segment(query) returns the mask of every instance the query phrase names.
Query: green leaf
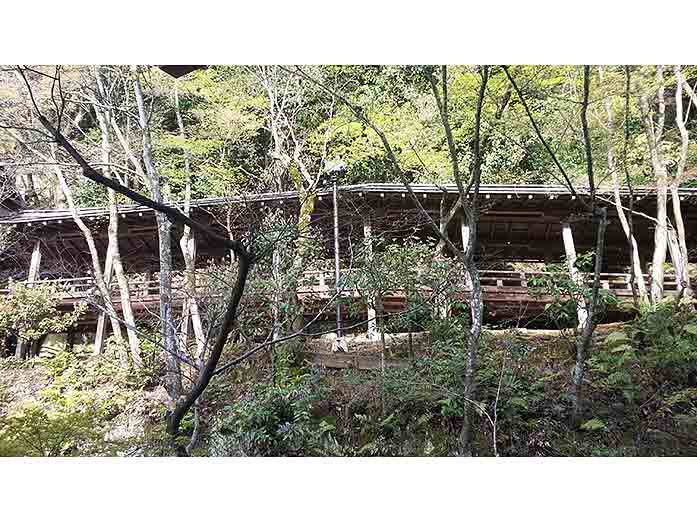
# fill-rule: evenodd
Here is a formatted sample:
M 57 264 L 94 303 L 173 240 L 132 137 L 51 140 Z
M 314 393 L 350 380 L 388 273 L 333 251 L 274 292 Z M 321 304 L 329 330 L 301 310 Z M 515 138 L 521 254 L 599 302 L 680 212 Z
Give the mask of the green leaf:
M 633 348 L 631 345 L 623 344 L 613 348 L 611 351 L 613 353 L 629 351 L 633 350 Z
M 684 331 L 688 333 L 688 334 L 697 335 L 697 325 L 693 324 L 688 324 L 683 327 Z
M 581 425 L 581 429 L 585 430 L 594 431 L 603 430 L 607 430 L 606 424 L 601 420 L 597 418 L 592 418 Z
M 619 344 L 626 345 L 630 340 L 628 336 L 622 331 L 615 331 L 606 336 L 604 341 L 604 345 L 611 346 Z
M 508 403 L 512 406 L 518 406 L 516 407 L 526 408 L 528 407 L 528 403 L 526 399 L 521 397 L 515 396 L 510 399 Z

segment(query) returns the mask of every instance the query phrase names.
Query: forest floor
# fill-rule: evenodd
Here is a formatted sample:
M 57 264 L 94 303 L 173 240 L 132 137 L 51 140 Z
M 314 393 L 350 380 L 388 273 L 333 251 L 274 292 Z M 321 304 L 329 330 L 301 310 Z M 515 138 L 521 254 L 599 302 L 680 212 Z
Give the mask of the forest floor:
M 631 402 L 607 388 L 605 380 L 590 367 L 587 371 L 585 429 L 570 430 L 568 393 L 570 373 L 574 363 L 575 345 L 571 330 L 485 330 L 483 348 L 478 360 L 478 397 L 488 416 L 498 417 L 498 454 L 511 456 L 688 455 L 694 451 L 693 443 L 676 443 L 675 438 L 657 437 L 644 421 L 648 411 L 635 408 L 651 398 Z M 384 361 L 386 374 L 382 377 L 381 343 L 358 337 L 349 341 L 349 353 L 333 353 L 331 339 L 317 340 L 305 347 L 291 366 L 291 375 L 309 377 L 314 392 L 322 391 L 312 409 L 314 422 L 334 427 L 334 437 L 342 443 L 342 455 L 450 455 L 460 420 L 459 407 L 451 412 L 448 405 L 460 395 L 456 388 L 444 393 L 450 379 L 457 387 L 459 371 L 448 370 L 460 357 L 448 361 L 427 332 L 412 334 L 413 361 L 410 355 L 407 335 L 388 336 L 389 352 Z M 167 399 L 164 389 L 154 381 L 132 385 L 101 370 L 85 381 L 81 375 L 92 363 L 86 359 L 75 368 L 67 368 L 71 384 L 93 394 L 110 407 L 106 434 L 109 441 L 128 441 L 120 455 L 151 455 L 153 440 L 166 455 L 157 438 L 162 438 Z M 202 424 L 210 432 L 221 415 L 260 387 L 275 387 L 270 356 L 266 355 L 213 381 L 201 406 Z M 57 384 L 46 361 L 22 362 L 7 360 L 0 362 L 0 417 L 12 406 L 40 398 L 41 391 Z M 478 416 L 475 440 L 480 455 L 491 455 L 491 427 L 485 415 Z M 591 353 L 597 354 L 605 350 L 603 338 L 623 328 L 621 323 L 598 326 Z M 198 455 L 208 455 L 207 436 L 203 436 Z

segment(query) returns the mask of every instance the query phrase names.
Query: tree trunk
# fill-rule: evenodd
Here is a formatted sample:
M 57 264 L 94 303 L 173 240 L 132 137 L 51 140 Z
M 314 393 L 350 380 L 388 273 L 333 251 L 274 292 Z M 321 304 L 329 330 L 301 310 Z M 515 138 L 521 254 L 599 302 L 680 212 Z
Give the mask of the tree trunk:
M 591 293 L 591 298 L 587 305 L 587 318 L 576 343 L 576 360 L 571 388 L 572 406 L 572 414 L 571 418 L 572 426 L 577 426 L 581 418 L 583 406 L 582 398 L 585 363 L 596 325 L 600 286 L 600 278 L 604 256 L 605 238 L 607 223 L 607 211 L 605 207 L 597 207 L 596 199 L 591 142 L 587 120 L 587 112 L 589 104 L 591 69 L 589 65 L 584 65 L 584 72 L 583 99 L 581 111 L 581 118 L 583 138 L 583 143 L 585 151 L 587 176 L 591 201 L 588 206 L 593 218 L 597 222 L 594 275 Z
M 34 244 L 30 261 L 30 266 L 28 271 L 27 282 L 30 283 L 36 281 L 40 278 L 40 268 L 42 255 L 41 248 L 41 243 L 40 239 L 37 239 Z M 23 339 L 18 336 L 17 339 L 16 355 L 21 359 L 25 359 L 29 354 L 29 350 L 32 342 L 29 340 Z
M 475 392 L 474 381 L 476 366 L 476 355 L 480 344 L 483 319 L 483 302 L 479 272 L 474 261 L 474 251 L 476 247 L 478 223 L 476 219 L 468 220 L 465 214 L 461 219 L 460 225 L 463 247 L 463 251 L 466 255 L 464 287 L 470 290 L 470 330 L 466 342 L 464 386 L 463 395 L 465 399 L 463 420 L 463 424 L 460 435 L 460 453 L 466 457 L 472 455 L 471 441 L 472 437 L 472 407 L 471 402 Z M 478 185 L 474 190 L 478 192 Z
M 650 113 L 648 93 L 644 91 L 640 98 L 640 103 L 644 125 L 647 135 L 652 166 L 656 182 L 657 204 L 657 220 L 654 235 L 654 248 L 651 273 L 651 300 L 654 304 L 661 300 L 664 294 L 664 267 L 667 251 L 667 197 L 668 187 L 667 172 L 662 152 L 662 136 L 665 111 L 663 73 L 663 66 L 657 66 L 656 73 L 658 84 L 658 95 L 659 119 L 655 125 Z
M 367 337 L 370 341 L 377 339 L 377 314 L 375 300 L 374 296 L 370 296 L 366 303 L 367 329 Z M 373 245 L 372 222 L 370 214 L 366 213 L 362 218 L 364 241 L 366 252 L 366 257 L 369 264 L 372 264 L 373 256 Z
M 618 178 L 613 148 L 613 135 L 614 129 L 612 108 L 610 98 L 606 92 L 604 98 L 604 105 L 607 116 L 608 142 L 608 149 L 607 153 L 608 163 L 608 169 L 612 177 L 615 208 L 623 230 L 629 243 L 630 259 L 630 270 L 633 276 L 633 280 L 637 286 L 639 297 L 643 301 L 647 296 L 647 291 L 644 279 L 636 240 L 630 228 L 621 200 L 619 178 Z M 598 69 L 601 83 L 603 78 L 603 71 L 600 65 Z
M 102 347 L 106 336 L 107 321 L 109 321 L 107 313 L 103 311 L 99 314 L 95 334 L 95 347 Z M 111 290 L 111 277 L 113 273 L 113 246 L 110 240 L 107 250 L 106 257 L 104 264 L 104 273 L 103 271 L 106 286 Z
M 132 305 L 128 281 L 121 261 L 119 241 L 119 220 L 116 195 L 112 189 L 107 189 L 109 212 L 108 237 L 108 246 L 109 258 L 116 278 L 120 296 L 123 317 L 125 322 L 130 354 L 133 362 L 136 366 L 140 366 L 142 362 L 140 352 L 140 342 L 135 329 L 135 318 Z M 102 172 L 105 177 L 112 178 L 110 165 L 111 161 L 111 146 L 109 121 L 112 117 L 110 111 L 104 110 L 102 104 L 107 102 L 106 93 L 101 80 L 99 69 L 97 67 L 94 72 L 101 102 L 93 103 L 101 133 L 101 150 L 103 167 Z M 105 274 L 108 286 L 111 276 L 111 268 Z
M 588 317 L 582 329 L 581 335 L 577 340 L 576 346 L 577 350 L 571 391 L 572 405 L 572 425 L 577 426 L 581 418 L 583 407 L 582 397 L 586 358 L 589 351 L 596 324 L 597 307 L 599 298 L 600 278 L 604 256 L 605 234 L 607 223 L 607 213 L 605 208 L 597 208 L 598 216 L 595 256 L 594 276 L 591 299 L 588 305 Z
M 171 400 L 176 401 L 182 393 L 181 373 L 176 338 L 176 328 L 173 321 L 172 308 L 171 280 L 172 262 L 171 235 L 171 223 L 166 215 L 161 212 L 156 212 L 159 248 L 159 304 L 162 342 L 167 365 L 167 374 L 165 380 L 165 386 Z M 161 187 L 161 181 L 156 171 L 152 151 L 149 121 L 146 111 L 138 70 L 134 67 L 134 91 L 137 104 L 143 144 L 143 160 L 151 191 L 153 201 L 158 204 L 164 203 Z
M 60 189 L 64 196 L 69 208 L 74 221 L 83 234 L 89 250 L 94 274 L 94 282 L 104 302 L 104 308 L 110 320 L 112 327 L 112 334 L 118 343 L 123 343 L 123 338 L 121 328 L 113 302 L 111 292 L 106 283 L 102 270 L 96 245 L 91 232 L 77 212 L 73 197 L 72 192 L 65 179 L 61 170 L 58 166 L 54 147 L 51 145 L 51 158 L 56 164 L 54 168 L 59 184 Z M 95 345 L 94 353 L 101 353 L 104 349 L 103 344 Z
M 679 264 L 681 268 L 676 267 L 676 278 L 678 282 L 678 296 L 685 294 L 692 295 L 689 274 L 689 264 L 685 227 L 682 212 L 680 198 L 678 192 L 687 160 L 689 145 L 689 135 L 685 123 L 683 112 L 683 87 L 686 83 L 681 72 L 680 66 L 676 65 L 674 68 L 677 84 L 675 99 L 676 109 L 676 122 L 678 126 L 681 138 L 681 144 L 680 155 L 675 175 L 670 186 L 675 228 L 677 239 L 678 249 L 674 256 L 671 251 L 671 257 L 676 264 L 676 258 L 680 259 Z
M 314 190 L 307 191 L 303 185 L 301 180 L 296 180 L 296 185 L 301 203 L 298 216 L 297 227 L 298 238 L 296 244 L 296 253 L 293 262 L 293 274 L 297 275 L 299 282 L 301 277 L 301 273 L 307 262 L 310 250 L 310 226 L 315 207 L 317 196 Z M 292 328 L 297 331 L 304 327 L 304 318 L 302 302 L 297 299 L 297 292 L 293 292 L 290 298 L 295 304 L 295 316 Z
M 470 302 L 471 325 L 466 345 L 467 351 L 463 392 L 465 401 L 463 417 L 463 424 L 460 435 L 460 453 L 465 456 L 472 456 L 472 405 L 475 395 L 476 356 L 480 348 L 484 306 L 478 268 L 475 262 L 475 255 L 477 248 L 479 217 L 479 196 L 481 177 L 481 164 L 482 160 L 480 130 L 481 132 L 481 117 L 489 74 L 488 66 L 482 67 L 482 78 L 475 115 L 475 123 L 473 145 L 473 163 L 471 184 L 473 188 L 472 202 L 467 204 L 468 195 L 461 181 L 457 164 L 457 156 L 447 114 L 447 85 L 446 66 L 442 67 L 443 99 L 441 113 L 449 145 L 451 160 L 454 165 L 455 177 L 462 202 L 465 219 L 461 230 L 469 233 L 468 241 L 463 240 L 463 250 L 460 257 L 469 276 L 469 283 L 472 287 Z
M 196 290 L 196 281 L 195 262 L 196 258 L 195 239 L 191 230 L 188 226 L 184 226 L 182 236 L 180 240 L 180 246 L 185 264 L 185 303 L 182 310 L 186 312 L 183 319 L 188 331 L 188 323 L 190 318 L 193 329 L 196 345 L 196 361 L 201 361 L 205 347 L 205 336 L 199 311 Z M 184 214 L 190 216 L 191 196 L 191 158 L 188 150 L 184 148 L 185 166 L 187 177 L 185 191 Z M 181 114 L 177 81 L 174 92 L 176 117 L 181 138 L 186 137 L 183 119 Z M 186 343 L 184 339 L 184 349 Z
M 654 252 L 652 260 L 651 287 L 651 298 L 654 304 L 661 300 L 664 294 L 664 265 L 666 260 L 667 248 L 667 176 L 663 167 L 658 167 L 656 174 L 657 198 L 657 222 L 654 234 Z
M 468 337 L 466 341 L 465 372 L 463 383 L 464 410 L 463 415 L 463 423 L 460 435 L 460 454 L 464 456 L 472 456 L 472 403 L 475 393 L 476 356 L 480 346 L 483 318 L 483 302 L 479 272 L 475 264 L 472 262 L 466 266 L 472 288 L 469 306 L 470 306 L 471 323 Z M 471 226 L 471 231 L 476 231 L 476 226 Z M 471 232 L 470 240 L 475 242 Z

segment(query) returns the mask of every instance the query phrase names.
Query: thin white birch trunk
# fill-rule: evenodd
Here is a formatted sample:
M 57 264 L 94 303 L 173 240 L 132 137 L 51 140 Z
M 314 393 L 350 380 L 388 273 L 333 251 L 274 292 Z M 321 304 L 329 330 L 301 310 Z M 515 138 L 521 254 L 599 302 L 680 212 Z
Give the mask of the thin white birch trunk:
M 42 255 L 41 248 L 41 243 L 40 239 L 37 239 L 34 244 L 30 261 L 30 264 L 27 277 L 27 282 L 31 283 L 38 280 L 40 276 L 40 268 Z M 19 339 L 18 337 L 16 352 L 17 356 L 21 359 L 25 359 L 29 354 L 29 350 L 32 344 L 31 342 L 25 339 Z
M 205 347 L 205 337 L 200 316 L 196 292 L 196 283 L 195 262 L 196 258 L 195 237 L 189 227 L 184 226 L 182 236 L 180 240 L 180 246 L 185 264 L 185 302 L 184 307 L 186 314 L 183 314 L 183 339 L 185 344 L 188 336 L 188 324 L 190 319 L 192 325 L 196 344 L 196 360 L 201 361 Z M 185 166 L 187 177 L 185 191 L 184 214 L 190 216 L 191 198 L 191 161 L 189 151 L 184 148 Z M 180 138 L 186 138 L 185 130 L 180 108 L 178 88 L 178 82 L 176 82 L 174 92 L 176 117 L 179 130 Z
M 652 166 L 656 182 L 657 202 L 657 218 L 654 235 L 654 248 L 651 272 L 651 290 L 650 294 L 652 302 L 656 303 L 662 299 L 664 294 L 664 267 L 667 251 L 667 200 L 668 186 L 667 171 L 662 153 L 662 137 L 665 114 L 663 67 L 657 65 L 656 74 L 658 85 L 658 94 L 657 92 L 659 117 L 656 125 L 651 116 L 648 93 L 644 91 L 640 97 L 640 103 L 644 125 L 646 130 Z
M 176 338 L 177 338 L 176 328 L 173 321 L 172 308 L 171 273 L 172 267 L 171 232 L 171 221 L 162 213 L 158 212 L 156 215 L 159 245 L 159 302 L 162 342 L 167 365 L 167 375 L 165 379 L 165 387 L 171 399 L 175 402 L 182 393 L 182 382 Z M 135 96 L 138 108 L 139 122 L 142 133 L 143 152 L 142 156 L 151 191 L 153 201 L 162 204 L 164 200 L 161 188 L 161 181 L 157 173 L 152 152 L 152 145 L 149 118 L 146 112 L 143 94 L 137 67 L 133 66 L 132 71 Z
M 634 274 L 634 278 L 640 298 L 643 300 L 647 298 L 647 291 L 644 279 L 636 240 L 630 229 L 628 221 L 622 204 L 620 192 L 620 185 L 615 160 L 612 140 L 614 131 L 613 116 L 611 101 L 606 91 L 604 98 L 604 105 L 607 116 L 608 142 L 608 149 L 607 153 L 608 163 L 608 169 L 611 175 L 613 186 L 613 193 L 616 212 L 626 237 L 631 244 L 632 260 L 630 260 L 630 269 Z M 603 79 L 603 70 L 600 65 L 598 70 L 601 83 Z
M 108 286 L 111 279 L 112 268 L 117 281 L 121 302 L 122 312 L 126 328 L 130 354 L 133 362 L 137 367 L 142 364 L 140 352 L 140 341 L 135 330 L 135 318 L 132 305 L 128 281 L 121 261 L 119 241 L 119 219 L 115 192 L 111 189 L 107 189 L 109 213 L 108 238 L 109 244 L 107 256 L 111 266 L 105 269 L 105 277 Z M 109 122 L 112 118 L 110 111 L 104 110 L 100 103 L 95 102 L 94 107 L 101 133 L 102 169 L 102 174 L 108 178 L 112 178 L 111 167 L 111 151 L 110 128 Z M 106 101 L 106 93 L 100 75 L 99 69 L 95 67 L 94 74 L 102 103 Z
M 686 234 L 679 194 L 679 187 L 682 180 L 687 159 L 689 144 L 689 135 L 686 127 L 683 106 L 683 86 L 687 84 L 682 74 L 680 66 L 674 65 L 674 71 L 677 82 L 675 99 L 676 109 L 676 122 L 678 126 L 681 138 L 680 156 L 678 162 L 676 173 L 670 185 L 674 221 L 677 237 L 678 251 L 674 256 L 671 252 L 671 257 L 676 265 L 676 276 L 678 283 L 678 296 L 692 294 L 690 285 L 688 252 L 686 241 Z M 676 258 L 680 258 L 680 262 L 676 264 Z M 691 93 L 691 88 L 687 93 Z
M 60 189 L 64 196 L 70 210 L 73 219 L 85 238 L 91 258 L 95 284 L 104 302 L 104 307 L 112 325 L 112 334 L 118 343 L 123 343 L 123 338 L 121 328 L 114 306 L 110 290 L 105 281 L 101 266 L 97 249 L 92 233 L 79 215 L 73 197 L 72 192 L 65 179 L 61 170 L 58 166 L 54 147 L 51 145 L 51 156 L 54 163 L 54 171 L 58 179 Z M 95 354 L 103 352 L 103 341 L 98 344 L 96 339 L 94 350 Z

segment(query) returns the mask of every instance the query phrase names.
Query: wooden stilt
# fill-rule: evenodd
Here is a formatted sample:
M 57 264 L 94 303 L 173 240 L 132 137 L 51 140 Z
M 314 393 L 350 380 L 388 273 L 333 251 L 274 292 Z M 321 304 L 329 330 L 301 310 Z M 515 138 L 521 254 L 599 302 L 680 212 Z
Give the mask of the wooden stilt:
M 470 227 L 466 220 L 465 216 L 463 212 L 460 216 L 461 239 L 463 248 L 463 252 L 467 252 L 466 251 L 469 245 Z M 471 291 L 472 289 L 472 282 L 470 276 L 468 272 L 465 272 L 465 286 L 466 290 Z
M 41 248 L 41 243 L 38 238 L 35 242 L 31 258 L 27 281 L 32 282 L 36 281 L 40 279 L 40 267 L 42 255 Z
M 367 335 L 369 339 L 374 340 L 378 339 L 377 321 L 376 304 L 369 301 L 367 308 Z M 372 226 L 370 214 L 363 215 L 363 228 L 364 236 L 368 257 L 372 257 L 373 250 L 372 243 Z
M 562 238 L 566 255 L 568 268 L 572 278 L 580 288 L 584 286 L 583 277 L 575 266 L 576 258 L 577 257 L 573 237 L 571 226 L 568 222 L 562 222 Z M 588 316 L 587 306 L 583 297 L 577 297 L 577 307 L 578 325 L 581 329 L 586 323 Z
M 28 284 L 40 280 L 40 268 L 42 255 L 41 248 L 41 242 L 38 238 L 34 243 L 28 272 L 27 281 Z M 32 343 L 26 340 L 20 339 L 18 338 L 16 353 L 18 357 L 24 359 L 28 357 Z

